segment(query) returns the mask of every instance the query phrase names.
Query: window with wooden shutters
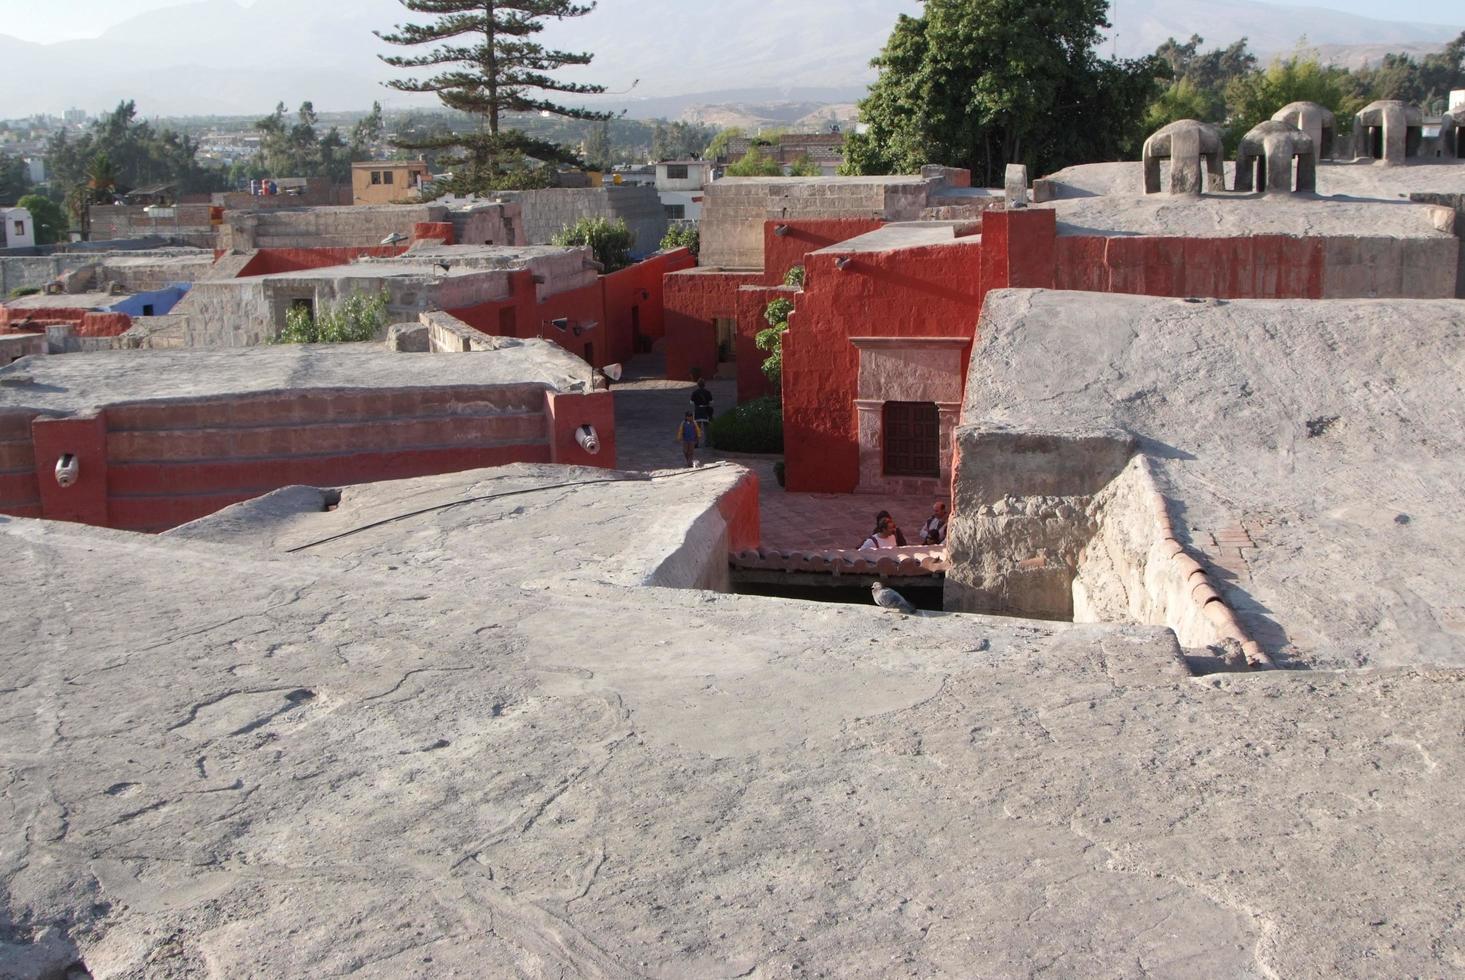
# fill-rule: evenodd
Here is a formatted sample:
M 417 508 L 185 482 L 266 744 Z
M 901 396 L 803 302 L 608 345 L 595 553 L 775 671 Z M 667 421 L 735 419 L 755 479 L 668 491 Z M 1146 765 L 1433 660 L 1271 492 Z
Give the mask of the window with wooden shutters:
M 940 477 L 940 464 L 939 413 L 935 402 L 886 402 L 883 407 L 883 438 L 884 472 L 886 476 Z

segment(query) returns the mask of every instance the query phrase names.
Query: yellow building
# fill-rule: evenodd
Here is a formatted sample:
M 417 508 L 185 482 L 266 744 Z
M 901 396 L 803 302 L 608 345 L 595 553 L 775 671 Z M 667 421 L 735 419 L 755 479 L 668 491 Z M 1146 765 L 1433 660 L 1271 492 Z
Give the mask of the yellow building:
M 420 184 L 431 177 L 427 164 L 422 161 L 363 161 L 352 164 L 353 204 L 386 204 L 401 201 L 418 200 Z

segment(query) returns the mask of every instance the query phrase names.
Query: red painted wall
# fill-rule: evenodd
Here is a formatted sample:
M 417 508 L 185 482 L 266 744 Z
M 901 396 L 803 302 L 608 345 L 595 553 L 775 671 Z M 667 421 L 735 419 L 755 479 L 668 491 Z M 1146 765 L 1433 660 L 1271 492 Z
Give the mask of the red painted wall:
M 1191 239 L 1167 237 L 1122 237 L 1062 236 L 1056 240 L 1055 283 L 1056 288 L 1166 296 L 1196 296 L 1226 298 L 1322 298 L 1324 276 L 1325 239 L 1260 236 L 1244 238 Z
M 115 337 L 129 330 L 133 321 L 128 314 L 115 312 L 88 312 L 81 320 L 76 330 L 76 335 L 84 337 Z
M 36 475 L 42 512 L 49 519 L 105 525 L 107 521 L 108 471 L 105 445 L 106 427 L 105 418 L 100 414 L 59 418 L 37 417 L 32 424 L 32 440 Z M 68 453 L 79 461 L 76 483 L 69 487 L 61 487 L 54 476 L 58 461 Z
M 838 244 L 880 228 L 885 221 L 874 218 L 836 218 L 832 219 L 804 219 L 784 221 L 769 220 L 764 223 L 764 285 L 781 285 L 790 268 L 804 264 L 806 254 Z M 782 225 L 786 230 L 784 235 L 778 235 L 777 230 Z
M 547 297 L 542 303 L 538 301 L 532 271 L 521 270 L 510 275 L 510 298 L 447 311 L 453 316 L 488 335 L 527 338 L 541 337 L 553 341 L 596 367 L 612 363 L 605 355 L 616 343 L 609 339 L 604 320 L 603 294 L 600 282 Z M 551 322 L 559 318 L 569 319 L 571 325 L 562 331 Z M 572 330 L 579 325 L 583 332 L 577 337 Z M 586 330 L 585 325 L 592 323 L 597 326 Z
M 744 286 L 737 291 L 738 323 L 736 341 L 737 397 L 739 402 L 775 393 L 775 387 L 760 367 L 768 354 L 755 346 L 756 335 L 768 326 L 764 313 L 769 303 L 775 298 L 782 297 L 797 301 L 798 291 L 792 287 L 778 286 Z
M 0 327 L 6 327 L 8 332 L 36 332 L 44 326 L 69 323 L 78 325 L 87 314 L 94 311 L 90 309 L 66 307 L 59 304 L 54 307 L 36 307 L 13 310 L 0 305 Z M 27 324 L 27 330 L 16 330 L 15 327 L 23 323 Z
M 719 498 L 717 504 L 719 512 L 727 524 L 729 552 L 735 553 L 742 550 L 758 548 L 761 542 L 761 530 L 758 477 L 749 470 L 733 488 Z
M 666 377 L 671 380 L 690 381 L 693 367 L 699 369 L 704 376 L 711 377 L 717 372 L 718 359 L 715 318 L 738 318 L 738 289 L 745 285 L 761 285 L 762 272 L 725 272 L 710 270 L 690 270 L 667 275 L 664 280 Z
M 386 258 L 401 256 L 407 249 L 405 245 L 340 248 L 324 248 L 260 249 L 239 272 L 236 278 L 300 271 L 348 264 L 364 256 Z
M 662 279 L 667 272 L 689 267 L 694 261 L 685 248 L 657 255 L 625 269 L 599 277 L 592 285 L 547 296 L 539 302 L 531 271 L 525 270 L 510 275 L 511 298 L 447 311 L 452 315 L 488 335 L 527 338 L 544 336 L 597 367 L 626 362 L 635 352 L 638 323 L 644 345 L 661 336 L 664 330 Z M 552 324 L 560 317 L 571 321 L 571 328 L 562 332 Z M 573 327 L 594 322 L 597 326 L 576 336 Z
M 421 241 L 425 240 L 438 241 L 445 245 L 454 245 L 454 230 L 451 222 L 419 222 L 414 225 L 413 236 L 414 241 Z
M 611 468 L 616 460 L 612 393 L 561 395 L 531 384 L 512 388 L 457 387 L 355 391 L 283 391 L 247 396 L 110 406 L 91 416 L 54 418 L 15 412 L 0 414 L 0 512 L 147 531 L 163 530 L 216 511 L 221 507 L 291 484 L 337 486 L 524 462 L 562 461 Z M 81 479 L 64 489 L 55 482 L 54 466 L 64 452 L 78 456 Z M 596 426 L 604 448 L 594 457 L 582 451 L 574 437 L 574 428 L 586 422 Z M 476 406 L 478 414 L 465 414 L 465 406 Z
M 856 407 L 858 352 L 848 339 L 853 336 L 934 336 L 975 335 L 981 292 L 981 244 L 973 237 L 942 245 L 879 253 L 858 253 L 844 271 L 836 268 L 834 255 L 811 256 L 806 268 L 807 277 L 783 344 L 783 394 L 787 490 L 851 493 L 859 483 Z
M 609 390 L 587 393 L 546 392 L 546 413 L 551 434 L 551 461 L 563 464 L 614 468 L 616 463 L 616 448 L 613 395 Z M 599 437 L 600 451 L 593 456 L 579 444 L 576 433 L 584 425 L 590 425 Z
M 683 248 L 659 254 L 627 268 L 601 277 L 605 293 L 605 315 L 613 336 L 619 338 L 619 355 L 611 358 L 611 362 L 623 363 L 636 353 L 650 352 L 651 345 L 665 337 L 664 295 L 663 282 L 665 275 L 695 267 L 696 260 L 688 250 Z
M 35 413 L 30 411 L 12 411 L 0 413 L 0 512 L 14 516 L 41 517 L 41 501 L 36 469 L 32 429 Z

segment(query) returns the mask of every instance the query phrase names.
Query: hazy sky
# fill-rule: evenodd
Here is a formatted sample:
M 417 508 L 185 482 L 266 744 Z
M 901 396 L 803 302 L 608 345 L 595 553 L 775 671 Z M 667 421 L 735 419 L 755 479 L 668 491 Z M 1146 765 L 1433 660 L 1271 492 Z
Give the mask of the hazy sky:
M 40 43 L 96 36 L 108 27 L 138 14 L 178 5 L 179 0 L 0 0 L 0 33 Z M 1273 0 L 1291 6 L 1316 6 L 1394 21 L 1452 24 L 1462 20 L 1461 0 L 1366 0 Z M 349 0 L 297 0 L 301 6 L 321 6 L 341 3 Z M 602 0 L 602 9 L 616 8 L 632 0 Z M 719 0 L 685 0 L 689 5 L 712 4 Z M 800 0 L 779 0 L 783 3 L 796 5 Z M 247 7 L 250 0 L 241 0 Z

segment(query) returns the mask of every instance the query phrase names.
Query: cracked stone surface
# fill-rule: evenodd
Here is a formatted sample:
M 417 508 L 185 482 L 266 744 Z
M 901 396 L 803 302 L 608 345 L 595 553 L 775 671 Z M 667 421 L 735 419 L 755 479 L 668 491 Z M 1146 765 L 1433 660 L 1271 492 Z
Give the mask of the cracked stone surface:
M 260 517 L 263 533 L 142 535 L 0 518 L 8 584 L 0 674 L 0 977 L 54 975 L 82 961 L 95 977 L 376 976 L 612 977 L 1165 976 L 1298 977 L 1456 974 L 1465 968 L 1461 922 L 1462 674 L 1421 669 L 1188 677 L 1170 632 L 1143 626 L 1081 626 L 957 615 L 902 617 L 874 609 L 618 584 L 616 562 L 597 560 L 605 532 L 587 524 L 582 551 L 523 575 L 469 571 L 488 547 L 533 566 L 539 544 L 504 515 L 466 512 L 466 541 L 423 563 L 383 562 L 391 535 L 340 550 L 278 551 L 306 518 Z M 443 524 L 392 523 L 406 553 Z M 580 514 L 572 497 L 551 510 Z
M 1077 435 L 1113 433 L 1136 436 L 1165 485 L 1178 535 L 1210 568 L 1225 598 L 1262 643 L 1289 663 L 1328 667 L 1427 665 L 1465 666 L 1465 602 L 1460 595 L 1458 566 L 1465 542 L 1458 515 L 1465 509 L 1465 304 L 1452 300 L 1210 301 L 1012 289 L 990 295 L 983 312 L 982 340 L 972 363 L 963 421 L 981 428 Z M 1070 366 L 1062 373 L 1051 370 L 1058 357 Z
M 589 389 L 589 378 L 584 363 L 549 341 L 497 339 L 497 349 L 450 357 L 396 353 L 378 344 L 279 345 L 231 349 L 146 350 L 97 351 L 78 358 L 34 358 L 0 369 L 0 408 L 30 408 L 58 414 L 82 413 L 110 403 L 161 399 L 255 394 L 290 389 L 369 388 L 421 388 L 465 384 L 539 384 L 561 391 Z

